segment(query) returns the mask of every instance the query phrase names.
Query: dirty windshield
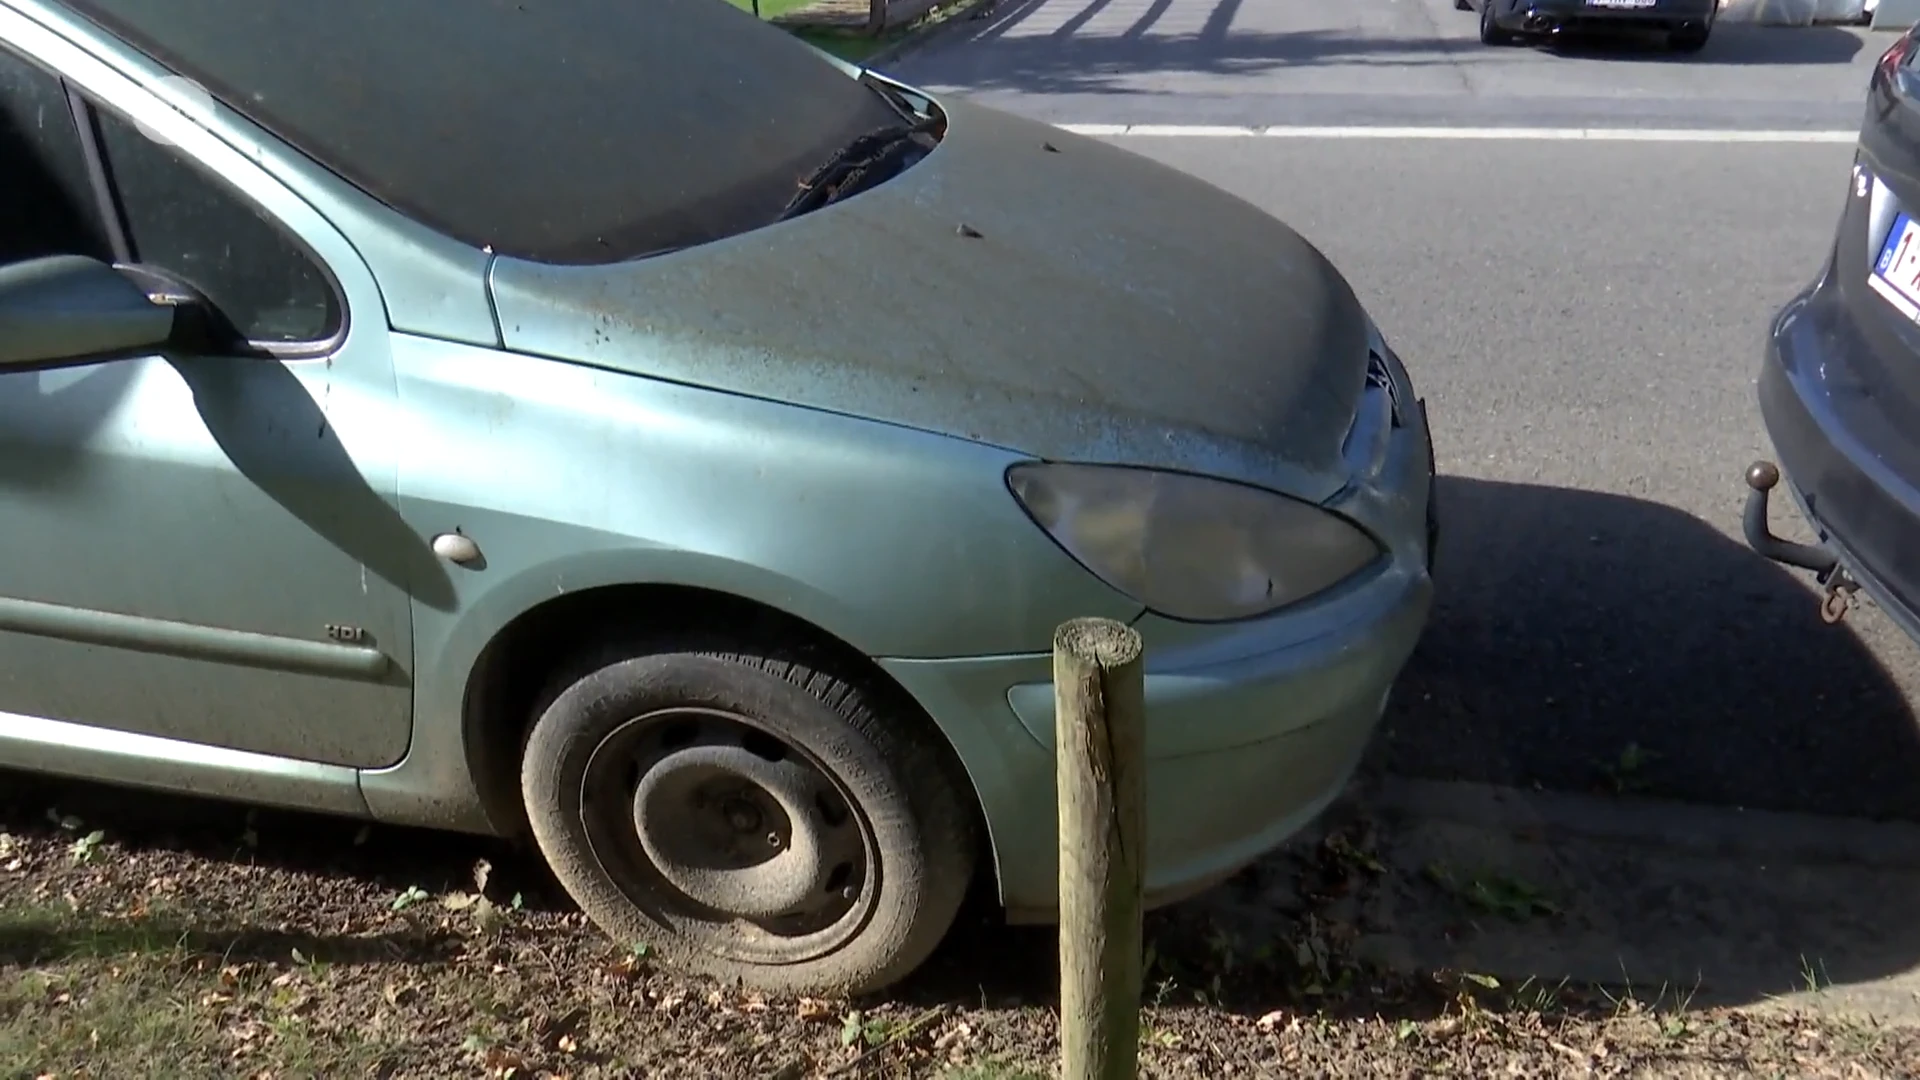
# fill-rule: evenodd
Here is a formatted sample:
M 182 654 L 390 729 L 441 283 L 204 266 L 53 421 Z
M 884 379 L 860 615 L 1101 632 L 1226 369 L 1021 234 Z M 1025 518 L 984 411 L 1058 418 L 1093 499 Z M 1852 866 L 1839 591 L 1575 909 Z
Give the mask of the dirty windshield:
M 882 97 L 780 31 L 721 0 L 468 0 L 457 3 L 397 3 L 392 0 L 328 0 L 324 4 L 251 0 L 65 0 L 70 7 L 136 46 L 386 204 L 454 238 L 504 254 L 554 263 L 603 263 L 710 241 L 773 222 L 793 196 L 799 180 L 855 137 L 902 121 Z

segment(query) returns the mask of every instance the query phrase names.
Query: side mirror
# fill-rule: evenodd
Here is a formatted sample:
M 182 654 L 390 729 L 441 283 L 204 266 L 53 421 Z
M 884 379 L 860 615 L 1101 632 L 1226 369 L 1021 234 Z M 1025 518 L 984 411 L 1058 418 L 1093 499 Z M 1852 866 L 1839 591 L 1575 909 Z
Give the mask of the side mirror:
M 0 266 L 0 370 L 111 359 L 161 350 L 173 340 L 177 307 L 155 302 L 144 288 L 123 272 L 95 259 L 79 256 L 54 256 Z

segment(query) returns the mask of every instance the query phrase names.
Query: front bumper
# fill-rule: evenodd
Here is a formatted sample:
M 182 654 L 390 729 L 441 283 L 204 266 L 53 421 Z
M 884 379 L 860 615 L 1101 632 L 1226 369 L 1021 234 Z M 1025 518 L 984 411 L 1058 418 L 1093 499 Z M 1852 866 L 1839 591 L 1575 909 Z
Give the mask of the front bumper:
M 1316 817 L 1346 787 L 1376 728 L 1392 686 L 1416 645 L 1432 605 L 1433 581 L 1422 566 L 1389 570 L 1357 591 L 1308 611 L 1262 621 L 1209 642 L 1158 648 L 1161 638 L 1187 636 L 1188 627 L 1170 627 L 1149 615 L 1136 623 L 1147 643 L 1147 901 L 1150 907 L 1173 902 L 1210 887 L 1272 850 Z M 1012 922 L 1050 921 L 1055 915 L 1058 884 L 1051 657 L 1044 655 L 940 660 L 888 660 L 881 663 L 950 733 L 965 728 L 961 753 L 981 801 L 997 867 L 1001 900 Z
M 1338 503 L 1381 533 L 1391 555 L 1365 579 L 1266 619 L 1201 627 L 1145 615 L 1134 622 L 1147 646 L 1147 903 L 1159 906 L 1202 891 L 1259 858 L 1315 818 L 1343 790 L 1369 744 L 1390 692 L 1423 632 L 1434 599 L 1430 559 L 1437 530 L 1430 432 L 1397 357 L 1389 362 L 1396 398 L 1407 405 L 1370 474 Z M 975 785 L 994 850 L 1002 902 L 1012 922 L 1051 921 L 1057 914 L 1058 872 L 1051 656 L 1028 654 L 964 659 L 879 661 L 952 738 Z
M 1818 288 L 1787 306 L 1769 339 L 1757 387 L 1762 417 L 1794 499 L 1817 532 L 1822 550 L 1911 636 L 1920 641 L 1920 509 L 1920 473 L 1898 467 L 1905 455 L 1891 448 L 1912 446 L 1911 436 L 1881 410 L 1876 396 L 1862 390 L 1847 356 L 1863 346 L 1850 322 L 1837 310 L 1832 295 Z M 1775 558 L 1762 537 L 1756 548 Z M 1794 564 L 1821 570 L 1810 558 Z
M 1160 664 L 1151 663 L 1155 626 L 1141 625 L 1149 646 L 1147 757 L 1147 901 L 1152 907 L 1180 900 L 1215 884 L 1267 853 L 1315 818 L 1345 787 L 1369 744 L 1393 684 L 1417 643 L 1431 606 L 1432 582 L 1423 574 L 1380 582 L 1366 595 L 1351 598 L 1344 622 L 1323 632 L 1292 620 L 1275 620 L 1225 649 L 1172 650 Z M 1052 682 L 1028 682 L 1012 686 L 1007 699 L 1024 726 L 1052 759 L 1055 719 Z M 1058 864 L 1049 859 L 1040 874 L 1045 888 L 1009 907 L 1012 919 L 1050 919 Z M 1253 649 L 1232 659 L 1204 654 Z

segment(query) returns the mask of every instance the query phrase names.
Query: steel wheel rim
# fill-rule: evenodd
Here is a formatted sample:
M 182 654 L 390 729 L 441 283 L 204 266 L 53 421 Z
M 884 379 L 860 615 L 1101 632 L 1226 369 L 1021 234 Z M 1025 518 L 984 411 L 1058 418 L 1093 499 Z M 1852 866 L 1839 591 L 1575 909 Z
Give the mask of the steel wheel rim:
M 619 725 L 596 745 L 585 767 L 578 810 L 594 859 L 647 920 L 716 956 L 758 964 L 791 964 L 815 959 L 844 946 L 870 922 L 878 893 L 880 864 L 871 824 L 846 786 L 815 756 L 750 718 L 724 710 L 678 707 L 641 714 Z

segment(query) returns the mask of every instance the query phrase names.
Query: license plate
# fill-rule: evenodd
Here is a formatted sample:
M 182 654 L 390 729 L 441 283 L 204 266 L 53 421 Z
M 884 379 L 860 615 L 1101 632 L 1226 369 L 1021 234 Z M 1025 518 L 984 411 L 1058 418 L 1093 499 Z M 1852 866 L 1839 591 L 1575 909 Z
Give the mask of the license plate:
M 1900 213 L 1896 217 L 1868 278 L 1868 285 L 1910 319 L 1920 320 L 1920 225 L 1909 214 Z
M 1655 7 L 1657 0 L 1586 0 L 1587 6 L 1599 8 L 1626 9 L 1643 9 Z

